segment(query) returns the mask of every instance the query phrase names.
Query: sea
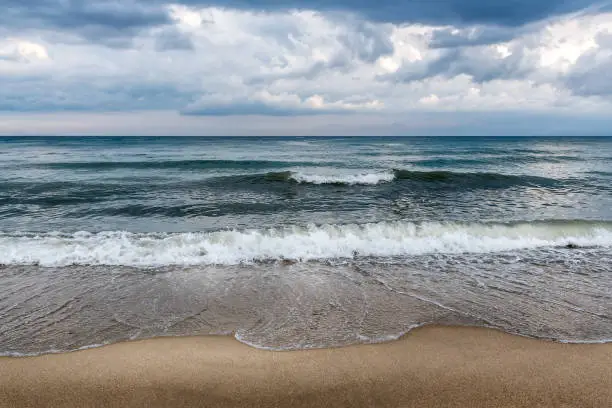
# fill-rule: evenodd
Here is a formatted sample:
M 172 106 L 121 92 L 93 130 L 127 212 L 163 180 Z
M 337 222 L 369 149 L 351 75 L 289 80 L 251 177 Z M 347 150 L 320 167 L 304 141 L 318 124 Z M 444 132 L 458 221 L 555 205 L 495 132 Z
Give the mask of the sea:
M 592 343 L 612 341 L 612 138 L 562 137 L 152 137 L 1 137 L 0 142 L 0 356 L 20 356 L 69 351 L 124 341 L 163 336 L 227 335 L 254 347 L 275 350 L 320 348 L 390 341 L 426 324 L 488 327 L 519 335 L 561 342 Z

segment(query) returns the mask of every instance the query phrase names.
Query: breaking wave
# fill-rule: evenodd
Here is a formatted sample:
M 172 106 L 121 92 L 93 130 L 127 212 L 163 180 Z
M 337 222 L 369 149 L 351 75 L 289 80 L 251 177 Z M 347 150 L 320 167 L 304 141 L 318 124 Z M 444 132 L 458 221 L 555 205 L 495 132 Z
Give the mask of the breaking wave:
M 290 260 L 301 261 L 369 257 L 384 257 L 435 254 L 484 253 L 560 246 L 579 247 L 612 247 L 612 222 L 564 221 L 543 221 L 529 223 L 525 222 L 509 224 L 495 223 L 388 222 L 365 224 L 295 226 L 275 229 L 189 233 L 80 232 L 68 234 L 56 232 L 44 233 L 0 233 L 0 264 L 35 264 L 43 266 L 90 265 L 120 265 L 142 267 L 173 265 L 200 265 L 217 264 L 232 265 L 252 262 Z
M 395 174 L 392 172 L 366 173 L 343 175 L 328 175 L 308 174 L 298 173 L 291 173 L 288 178 L 299 183 L 320 184 L 335 184 L 358 185 L 374 185 L 389 182 L 395 180 Z
M 557 180 L 540 177 L 521 175 L 510 175 L 494 173 L 471 173 L 443 171 L 424 171 L 402 170 L 364 172 L 351 174 L 321 174 L 296 171 L 271 172 L 264 175 L 265 181 L 280 181 L 313 184 L 358 185 L 373 185 L 398 181 L 409 181 L 423 183 L 434 183 L 481 187 L 508 187 L 514 185 L 548 185 L 557 183 Z

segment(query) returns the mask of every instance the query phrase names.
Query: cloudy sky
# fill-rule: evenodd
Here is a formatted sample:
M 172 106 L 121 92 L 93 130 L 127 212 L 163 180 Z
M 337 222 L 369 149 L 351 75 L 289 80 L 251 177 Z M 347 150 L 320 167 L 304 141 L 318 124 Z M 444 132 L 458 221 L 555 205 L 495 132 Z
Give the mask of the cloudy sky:
M 375 0 L 185 0 L 168 3 L 163 0 L 2 0 L 0 19 L 0 134 L 285 135 L 437 135 L 612 134 L 612 4 L 586 0 Z

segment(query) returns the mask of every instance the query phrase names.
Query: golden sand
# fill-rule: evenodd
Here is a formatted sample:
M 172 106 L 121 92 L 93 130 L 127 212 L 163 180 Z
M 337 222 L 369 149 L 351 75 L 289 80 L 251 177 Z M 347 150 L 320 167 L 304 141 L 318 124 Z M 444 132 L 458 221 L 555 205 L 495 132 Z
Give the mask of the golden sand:
M 307 351 L 273 352 L 254 349 L 227 337 L 164 338 L 125 343 L 72 353 L 26 358 L 0 358 L 0 407 L 531 407 L 612 407 L 612 344 L 578 345 L 561 344 L 518 337 L 487 329 L 448 327 L 426 327 L 413 331 L 398 341 L 382 344 Z

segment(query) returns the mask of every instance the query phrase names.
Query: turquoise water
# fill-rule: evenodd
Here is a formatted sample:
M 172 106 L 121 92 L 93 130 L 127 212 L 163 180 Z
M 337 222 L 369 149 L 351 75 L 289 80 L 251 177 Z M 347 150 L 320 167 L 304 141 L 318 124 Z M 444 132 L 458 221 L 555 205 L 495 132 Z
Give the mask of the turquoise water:
M 269 348 L 324 347 L 392 339 L 417 325 L 433 323 L 492 326 L 518 334 L 569 341 L 607 341 L 612 338 L 612 138 L 276 138 L 106 138 L 0 138 L 0 353 L 13 354 L 68 350 L 129 339 L 163 335 L 232 334 L 248 344 Z

